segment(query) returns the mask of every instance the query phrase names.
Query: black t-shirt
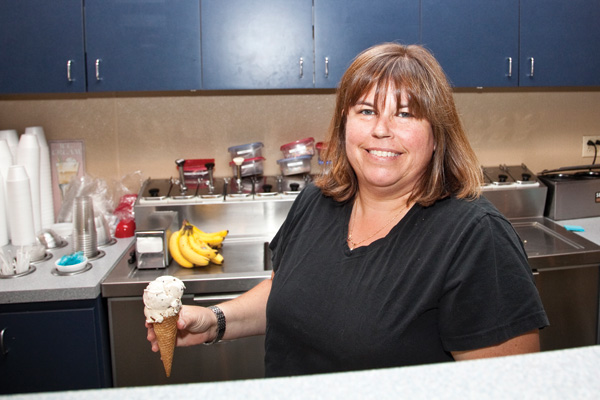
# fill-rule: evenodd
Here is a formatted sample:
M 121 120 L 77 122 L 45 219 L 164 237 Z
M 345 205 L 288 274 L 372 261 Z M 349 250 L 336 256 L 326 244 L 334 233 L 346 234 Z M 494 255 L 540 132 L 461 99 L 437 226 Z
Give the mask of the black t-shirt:
M 484 198 L 472 201 L 447 198 L 425 208 L 415 204 L 387 236 L 351 252 L 346 241 L 352 204 L 340 203 L 324 196 L 314 185 L 309 185 L 298 197 L 280 230 L 271 243 L 275 274 L 267 307 L 266 356 L 266 376 L 283 376 L 411 365 L 454 360 L 449 351 L 471 350 L 493 345 L 548 324 L 522 244 L 509 222 Z

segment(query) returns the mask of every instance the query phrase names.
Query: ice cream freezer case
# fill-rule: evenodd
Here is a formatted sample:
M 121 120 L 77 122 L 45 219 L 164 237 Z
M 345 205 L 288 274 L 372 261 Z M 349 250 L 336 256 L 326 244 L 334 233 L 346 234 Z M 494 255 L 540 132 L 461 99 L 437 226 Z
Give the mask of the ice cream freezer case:
M 107 301 L 113 385 L 117 387 L 203 382 L 260 378 L 264 376 L 264 335 L 223 342 L 208 346 L 175 347 L 171 376 L 167 378 L 159 353 L 152 352 L 144 323 L 143 291 L 148 284 L 159 276 L 168 275 L 174 276 L 183 281 L 186 287 L 181 303 L 189 305 L 210 306 L 238 296 L 271 276 L 270 264 L 263 261 L 269 259 L 267 242 L 255 238 L 251 241 L 232 239 L 221 251 L 228 262 L 221 265 L 212 265 L 200 268 L 183 268 L 173 262 L 165 269 L 139 269 L 135 267 L 135 245 L 127 250 L 127 254 L 118 262 L 102 285 L 102 295 Z

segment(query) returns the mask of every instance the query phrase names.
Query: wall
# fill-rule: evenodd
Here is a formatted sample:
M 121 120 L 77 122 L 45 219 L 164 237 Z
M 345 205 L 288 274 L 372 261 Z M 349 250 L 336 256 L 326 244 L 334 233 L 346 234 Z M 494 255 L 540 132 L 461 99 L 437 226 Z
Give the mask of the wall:
M 265 174 L 273 175 L 279 172 L 276 160 L 282 157 L 279 147 L 285 143 L 311 136 L 318 140 L 324 140 L 334 104 L 334 91 L 272 92 L 251 92 L 116 94 L 105 94 L 14 96 L 0 97 L 0 129 L 17 129 L 21 134 L 27 126 L 43 125 L 48 139 L 84 139 L 86 148 L 86 170 L 89 174 L 106 179 L 117 179 L 124 175 L 139 170 L 147 177 L 164 178 L 177 175 L 174 161 L 179 158 L 216 158 L 215 176 L 232 176 L 228 146 L 260 141 L 264 143 Z M 482 165 L 511 164 L 525 163 L 535 173 L 547 168 L 591 163 L 592 158 L 581 158 L 582 135 L 600 135 L 600 91 L 591 90 L 545 91 L 499 91 L 474 91 L 455 92 L 456 101 L 470 139 Z M 317 170 L 316 156 L 313 165 Z

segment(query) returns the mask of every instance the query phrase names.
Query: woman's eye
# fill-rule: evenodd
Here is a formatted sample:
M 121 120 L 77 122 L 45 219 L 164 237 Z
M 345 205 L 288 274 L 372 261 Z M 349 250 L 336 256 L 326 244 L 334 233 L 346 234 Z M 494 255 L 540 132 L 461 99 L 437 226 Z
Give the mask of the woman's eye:
M 397 115 L 402 118 L 410 118 L 414 116 L 409 112 L 403 111 L 402 111 L 397 114 Z
M 375 111 L 371 109 L 363 109 L 359 111 L 360 114 L 369 116 L 374 115 L 375 115 Z

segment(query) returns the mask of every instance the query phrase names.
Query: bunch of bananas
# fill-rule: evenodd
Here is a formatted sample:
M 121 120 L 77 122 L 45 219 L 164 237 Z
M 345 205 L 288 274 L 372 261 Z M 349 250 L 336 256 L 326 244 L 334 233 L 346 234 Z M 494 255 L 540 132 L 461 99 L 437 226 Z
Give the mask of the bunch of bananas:
M 228 235 L 228 230 L 208 233 L 201 230 L 189 222 L 184 221 L 180 230 L 171 234 L 169 241 L 169 251 L 174 260 L 181 266 L 187 268 L 191 268 L 195 266 L 206 266 L 211 262 L 219 265 L 223 263 L 223 257 L 217 250 L 221 248 L 224 238 Z

